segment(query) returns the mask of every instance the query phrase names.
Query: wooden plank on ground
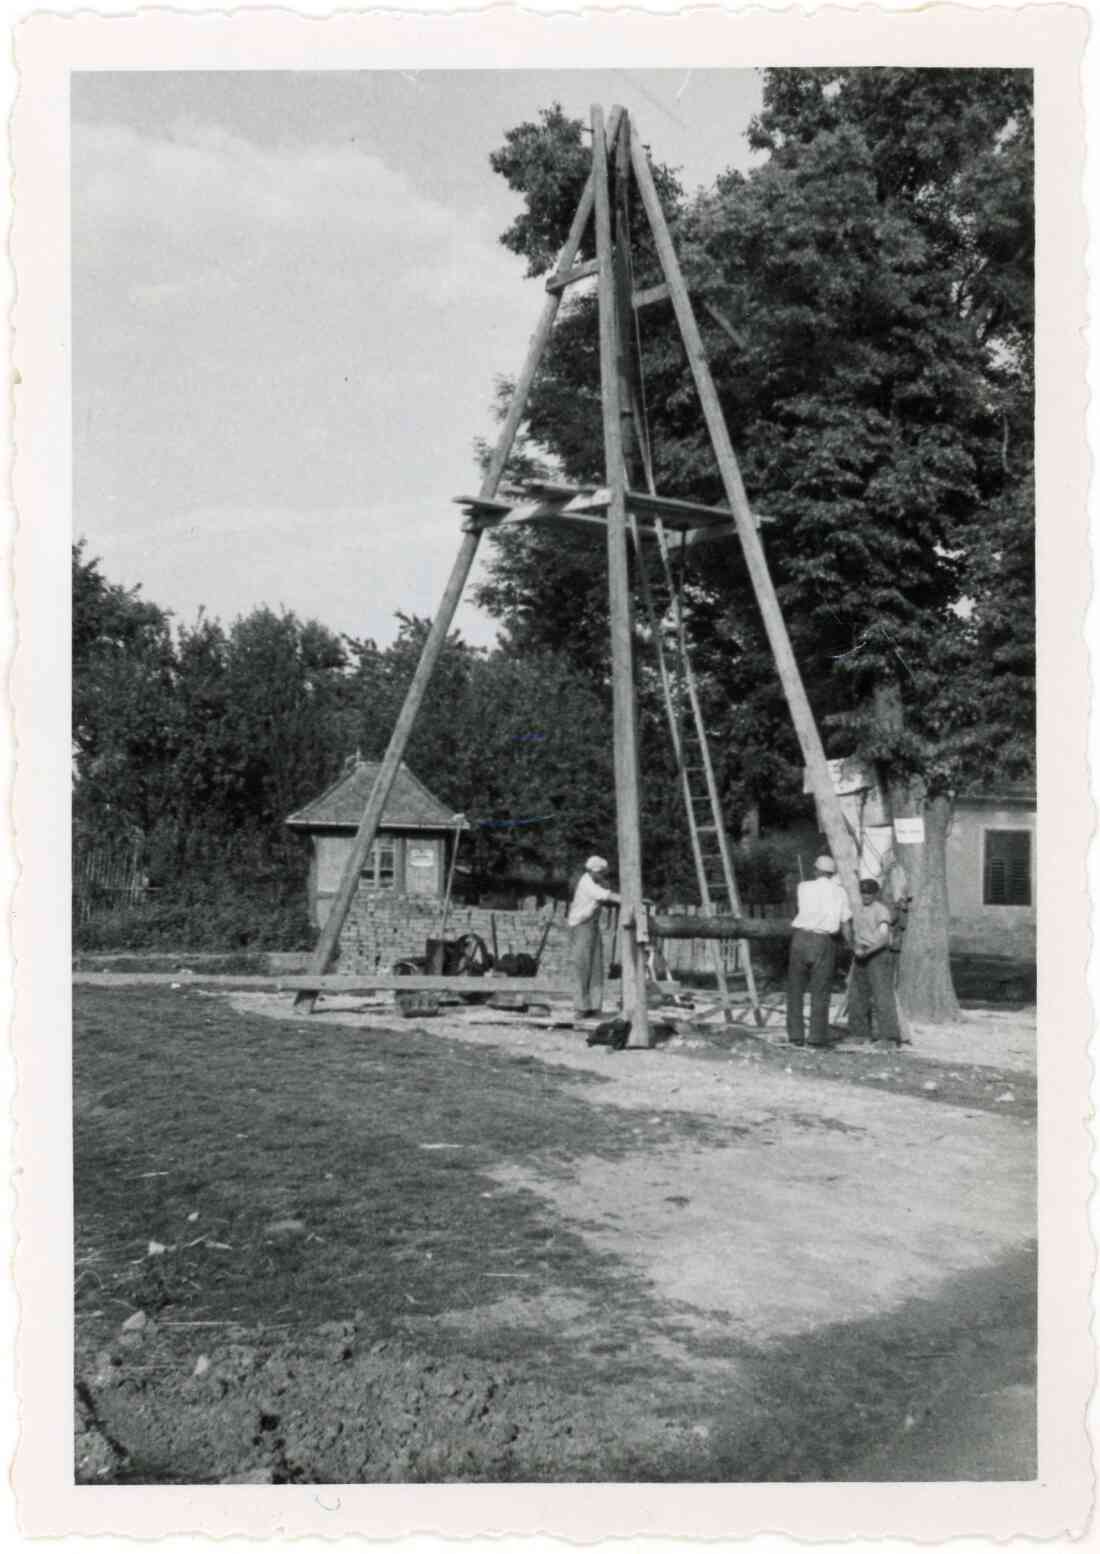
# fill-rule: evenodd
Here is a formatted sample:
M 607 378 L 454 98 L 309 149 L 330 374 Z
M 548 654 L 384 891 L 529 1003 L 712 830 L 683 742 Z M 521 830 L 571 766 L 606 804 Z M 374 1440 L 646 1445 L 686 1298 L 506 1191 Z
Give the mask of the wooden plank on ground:
M 231 974 L 178 971 L 174 972 L 79 972 L 72 975 L 73 985 L 96 986 L 212 986 L 262 991 L 315 992 L 323 995 L 387 991 L 428 991 L 483 994 L 514 993 L 538 994 L 544 997 L 571 997 L 571 987 L 564 982 L 538 977 L 488 978 L 416 975 L 297 974 L 283 975 Z

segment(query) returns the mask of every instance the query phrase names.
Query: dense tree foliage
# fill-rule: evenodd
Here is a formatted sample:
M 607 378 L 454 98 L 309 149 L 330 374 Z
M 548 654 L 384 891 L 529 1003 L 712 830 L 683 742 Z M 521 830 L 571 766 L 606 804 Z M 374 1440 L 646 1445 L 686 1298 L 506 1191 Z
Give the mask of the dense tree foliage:
M 352 757 L 382 758 L 431 623 L 403 615 L 392 646 L 339 638 L 318 623 L 260 607 L 227 627 L 205 617 L 174 630 L 166 611 L 107 581 L 81 545 L 74 547 L 74 827 L 78 856 L 99 848 L 133 849 L 150 883 L 150 907 L 119 931 L 146 931 L 188 945 L 310 941 L 305 919 L 307 848 L 284 824 L 286 817 L 332 784 Z M 613 833 L 611 754 L 604 702 L 596 688 L 561 656 L 474 650 L 455 632 L 446 646 L 405 757 L 413 771 L 443 802 L 465 812 L 473 823 L 466 857 L 483 880 L 519 874 L 563 880 L 585 854 Z
M 748 136 L 765 160 L 747 176 L 731 172 L 690 202 L 668 188 L 662 197 L 701 317 L 717 386 L 754 507 L 771 517 L 765 540 L 795 650 L 830 750 L 878 762 L 898 814 L 924 817 L 931 845 L 905 853 L 916 895 L 909 984 L 933 989 L 921 1012 L 950 1010 L 942 847 L 953 792 L 1033 776 L 1033 152 L 1030 74 L 1004 70 L 767 70 L 763 108 Z M 689 596 L 693 640 L 706 673 L 715 743 L 737 753 L 724 781 L 735 808 L 794 803 L 800 764 L 738 556 L 731 546 L 700 550 Z M 597 557 L 534 535 L 501 540 L 482 602 L 499 617 L 519 650 L 535 646 L 570 653 L 584 672 L 606 675 L 606 656 L 590 628 L 602 579 Z M 533 396 L 526 430 L 565 477 L 592 480 L 602 473 L 593 297 L 571 299 Z M 642 353 L 658 490 L 717 501 L 723 493 L 669 308 L 641 314 Z M 504 235 L 510 247 L 526 236 L 531 269 L 546 268 L 565 227 L 559 189 L 549 202 L 542 176 L 526 189 L 530 218 Z M 579 128 L 553 113 L 515 133 L 529 167 L 545 167 L 567 141 L 576 162 Z M 641 254 L 639 284 L 655 279 Z

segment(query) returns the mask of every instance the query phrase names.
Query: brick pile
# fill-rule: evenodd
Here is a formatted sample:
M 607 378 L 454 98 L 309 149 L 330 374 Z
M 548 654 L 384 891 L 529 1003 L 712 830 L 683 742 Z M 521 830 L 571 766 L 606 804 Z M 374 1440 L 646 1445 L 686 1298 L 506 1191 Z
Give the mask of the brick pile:
M 354 900 L 341 936 L 338 970 L 343 973 L 385 974 L 396 961 L 424 956 L 428 939 L 439 935 L 441 910 L 439 902 L 360 891 Z M 495 917 L 498 949 L 501 956 L 511 953 L 537 954 L 548 920 L 551 925 L 539 967 L 539 975 L 568 981 L 568 930 L 561 904 L 536 910 L 492 910 L 480 907 L 452 906 L 447 919 L 446 936 L 450 941 L 469 933 L 477 933 L 492 952 L 492 921 Z M 605 965 L 611 963 L 611 935 L 604 930 Z

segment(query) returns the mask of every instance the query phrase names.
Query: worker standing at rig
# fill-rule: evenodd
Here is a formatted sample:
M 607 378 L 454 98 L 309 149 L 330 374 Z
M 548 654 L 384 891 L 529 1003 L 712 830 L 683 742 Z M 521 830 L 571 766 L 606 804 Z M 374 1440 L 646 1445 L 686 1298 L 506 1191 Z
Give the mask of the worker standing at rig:
M 834 975 L 838 934 L 851 945 L 851 909 L 846 892 L 836 877 L 836 864 L 831 856 L 821 855 L 815 861 L 815 878 L 798 886 L 798 911 L 793 921 L 788 967 L 787 1002 L 787 1030 L 789 1044 L 806 1046 L 803 1001 L 808 986 L 811 998 L 809 1046 L 822 1048 L 832 1045 L 829 1035 L 830 994 Z

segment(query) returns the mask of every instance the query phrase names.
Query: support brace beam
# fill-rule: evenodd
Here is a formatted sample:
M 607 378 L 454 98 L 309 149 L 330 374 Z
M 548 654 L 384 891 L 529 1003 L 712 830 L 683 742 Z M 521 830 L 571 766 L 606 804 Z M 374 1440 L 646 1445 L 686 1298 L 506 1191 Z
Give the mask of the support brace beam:
M 830 847 L 854 909 L 859 904 L 857 859 L 828 770 L 825 754 L 800 674 L 757 530 L 688 294 L 644 148 L 636 132 L 632 128 L 630 146 L 635 176 L 653 235 L 690 366 L 758 604 Z
M 644 913 L 641 865 L 639 776 L 633 674 L 632 624 L 627 552 L 625 495 L 627 480 L 623 441 L 623 403 L 619 356 L 623 347 L 618 337 L 607 150 L 602 110 L 594 105 L 591 113 L 597 252 L 599 263 L 599 342 L 606 477 L 610 496 L 607 519 L 607 546 L 612 657 L 614 756 L 621 911 L 623 1014 L 631 1023 L 630 1045 L 645 1047 L 650 1045 L 645 968 L 639 940 L 639 924 Z M 630 132 L 624 115 L 624 132 Z

